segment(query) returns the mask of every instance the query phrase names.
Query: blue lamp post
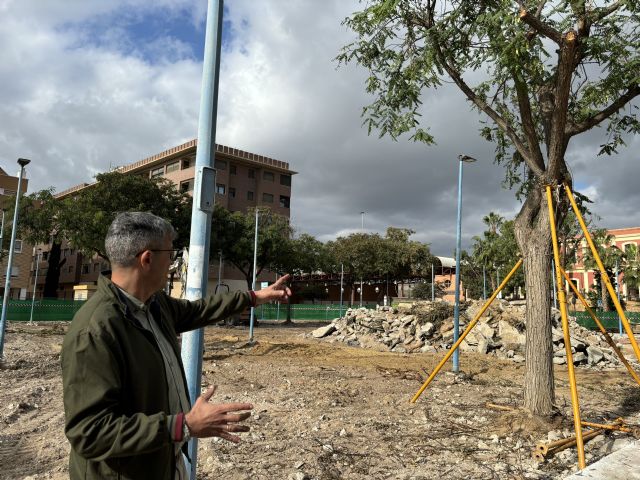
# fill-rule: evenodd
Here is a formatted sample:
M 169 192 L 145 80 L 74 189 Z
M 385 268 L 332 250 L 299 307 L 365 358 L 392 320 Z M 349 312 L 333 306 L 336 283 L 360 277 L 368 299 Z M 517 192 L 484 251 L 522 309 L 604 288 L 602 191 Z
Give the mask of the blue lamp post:
M 5 287 L 1 314 L 0 319 L 0 361 L 2 360 L 4 343 L 5 331 L 10 293 L 11 273 L 13 265 L 13 260 L 15 243 L 17 230 L 19 206 L 22 182 L 25 166 L 30 163 L 29 159 L 20 158 L 16 161 L 20 166 L 20 170 L 17 188 L 15 207 L 13 221 L 7 265 L 7 270 L 5 282 Z
M 459 155 L 458 201 L 457 212 L 457 225 L 456 248 L 456 263 L 454 313 L 454 334 L 453 343 L 457 342 L 459 335 L 459 315 L 460 293 L 460 272 L 461 250 L 461 222 L 462 200 L 462 189 L 463 167 L 464 162 L 471 163 L 476 161 L 476 159 L 467 155 Z M 459 348 L 453 353 L 453 373 L 459 372 Z

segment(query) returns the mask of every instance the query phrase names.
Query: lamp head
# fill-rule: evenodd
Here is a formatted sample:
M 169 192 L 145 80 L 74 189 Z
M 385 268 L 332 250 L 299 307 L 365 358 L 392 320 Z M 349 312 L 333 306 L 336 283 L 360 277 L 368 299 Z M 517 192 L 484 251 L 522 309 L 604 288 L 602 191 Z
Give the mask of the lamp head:
M 17 161 L 18 164 L 22 167 L 24 167 L 31 162 L 31 160 L 23 158 L 19 158 Z
M 459 160 L 462 161 L 469 163 L 472 163 L 476 161 L 477 160 L 473 157 L 463 154 L 462 154 L 458 156 Z

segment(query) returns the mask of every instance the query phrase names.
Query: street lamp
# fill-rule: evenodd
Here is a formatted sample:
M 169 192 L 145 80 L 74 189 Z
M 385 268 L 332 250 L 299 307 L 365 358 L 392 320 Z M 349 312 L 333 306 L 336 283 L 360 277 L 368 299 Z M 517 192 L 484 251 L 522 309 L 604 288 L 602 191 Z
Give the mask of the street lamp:
M 467 155 L 459 155 L 458 197 L 457 216 L 456 258 L 455 298 L 454 311 L 454 334 L 453 343 L 457 342 L 459 335 L 459 319 L 460 287 L 460 272 L 461 250 L 461 226 L 462 192 L 463 163 L 474 163 L 476 159 Z M 453 373 L 459 372 L 459 350 L 455 349 L 453 356 Z
M 3 239 L 4 229 L 5 214 L 6 210 L 7 209 L 3 208 L 1 210 L 1 217 L 0 236 L 0 255 L 1 257 Z
M 21 166 L 20 170 L 17 189 L 15 206 L 9 252 L 7 266 L 7 270 L 5 282 L 5 287 L 3 300 L 2 311 L 0 318 L 0 360 L 2 360 L 3 356 L 4 339 L 10 289 L 11 275 L 15 242 L 17 230 L 19 205 L 22 181 L 25 166 L 30 163 L 30 159 L 18 158 L 17 163 Z
M 252 290 L 255 291 L 256 287 L 256 279 L 257 259 L 258 237 L 259 215 L 259 210 L 256 206 L 255 211 L 255 229 L 254 242 L 253 269 Z M 250 312 L 250 325 L 249 342 L 253 342 L 253 333 L 255 313 L 255 309 L 252 305 Z
M 362 307 L 362 300 L 363 284 L 363 280 L 361 275 L 360 285 L 360 289 L 358 290 L 360 293 L 360 300 L 359 305 L 361 309 Z M 365 212 L 361 210 L 360 215 L 361 213 L 361 228 L 363 235 L 364 233 L 364 216 Z
M 37 249 L 36 256 L 36 261 L 35 259 L 36 264 L 34 284 L 32 298 L 32 303 L 31 308 L 30 319 L 29 323 L 33 323 L 33 316 L 36 293 L 38 276 L 39 265 L 40 261 L 41 249 Z

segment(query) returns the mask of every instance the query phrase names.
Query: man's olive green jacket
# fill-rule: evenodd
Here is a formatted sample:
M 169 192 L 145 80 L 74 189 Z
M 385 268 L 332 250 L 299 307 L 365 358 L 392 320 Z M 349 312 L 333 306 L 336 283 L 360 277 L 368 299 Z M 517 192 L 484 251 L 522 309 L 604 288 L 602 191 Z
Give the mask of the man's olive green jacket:
M 135 479 L 172 480 L 175 472 L 174 447 L 167 422 L 169 411 L 169 404 L 164 362 L 153 335 L 142 327 L 130 312 L 118 289 L 105 277 L 100 276 L 96 293 L 77 312 L 64 339 L 61 357 L 63 381 L 65 416 L 65 433 L 71 445 L 69 472 L 71 479 Z M 251 299 L 249 292 L 235 292 L 193 302 L 175 299 L 159 291 L 150 307 L 152 314 L 171 343 L 179 360 L 180 356 L 177 334 L 198 328 L 241 311 L 250 305 Z

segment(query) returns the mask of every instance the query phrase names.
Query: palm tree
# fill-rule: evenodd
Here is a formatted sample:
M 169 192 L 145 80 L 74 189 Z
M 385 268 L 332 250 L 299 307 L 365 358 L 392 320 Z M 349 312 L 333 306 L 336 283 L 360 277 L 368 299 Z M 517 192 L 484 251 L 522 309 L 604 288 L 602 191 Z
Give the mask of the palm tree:
M 625 257 L 622 266 L 622 271 L 624 275 L 623 279 L 625 284 L 627 287 L 628 296 L 630 299 L 632 290 L 636 298 L 640 293 L 640 258 L 638 248 L 635 244 L 625 245 L 624 253 Z
M 496 235 L 500 227 L 503 223 L 505 218 L 494 212 L 490 212 L 488 215 L 484 216 L 482 220 L 489 228 L 489 233 Z
M 618 248 L 614 244 L 614 237 L 608 233 L 607 229 L 597 229 L 589 233 L 591 236 L 605 269 L 610 276 L 617 264 L 622 265 L 625 254 Z M 597 264 L 590 249 L 586 253 L 584 259 L 584 266 L 586 270 L 596 270 L 596 277 L 599 277 Z M 605 284 L 600 277 L 601 300 L 603 311 L 610 311 L 609 295 Z

